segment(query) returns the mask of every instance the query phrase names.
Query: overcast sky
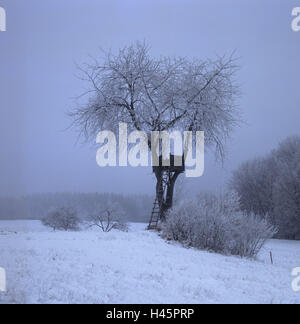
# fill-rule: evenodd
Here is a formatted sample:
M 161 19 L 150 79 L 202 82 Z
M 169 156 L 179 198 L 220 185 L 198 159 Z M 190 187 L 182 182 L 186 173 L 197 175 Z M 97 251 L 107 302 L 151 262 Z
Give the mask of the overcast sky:
M 77 133 L 73 130 L 64 130 L 71 123 L 65 113 L 73 107 L 73 98 L 83 92 L 84 84 L 76 78 L 76 64 L 86 61 L 89 54 L 97 57 L 99 47 L 115 49 L 137 40 L 146 40 L 151 46 L 153 55 L 174 55 L 203 58 L 212 58 L 217 54 L 230 53 L 236 49 L 242 68 L 238 75 L 238 81 L 241 85 L 243 94 L 239 102 L 246 123 L 234 132 L 228 146 L 228 157 L 223 169 L 207 156 L 204 177 L 188 180 L 187 190 L 195 192 L 206 189 L 222 189 L 226 184 L 232 170 L 245 160 L 267 153 L 287 136 L 300 133 L 299 123 L 300 115 L 300 33 L 291 31 L 292 8 L 300 5 L 299 1 L 287 0 L 156 0 L 42 0 L 0 0 L 0 6 L 7 10 L 7 32 L 0 32 L 0 105 L 1 109 L 0 126 L 0 195 L 16 195 L 40 192 L 74 191 L 86 192 L 101 191 L 132 193 L 154 193 L 154 178 L 149 168 L 99 168 L 95 162 L 96 148 L 83 144 L 76 144 Z

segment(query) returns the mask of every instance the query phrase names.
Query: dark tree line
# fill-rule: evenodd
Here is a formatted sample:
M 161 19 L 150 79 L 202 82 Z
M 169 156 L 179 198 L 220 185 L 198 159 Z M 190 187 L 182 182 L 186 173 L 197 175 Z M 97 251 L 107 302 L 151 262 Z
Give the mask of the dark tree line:
M 102 193 L 45 193 L 16 198 L 10 197 L 0 197 L 0 219 L 34 219 L 39 220 L 45 218 L 49 212 L 62 207 L 75 209 L 77 212 L 79 217 L 83 219 L 89 217 L 89 215 L 99 211 L 109 201 L 112 207 L 117 205 L 121 207 L 123 212 L 125 221 L 138 222 L 147 222 L 149 219 L 149 214 L 151 210 L 153 202 L 153 197 L 146 195 L 125 195 Z

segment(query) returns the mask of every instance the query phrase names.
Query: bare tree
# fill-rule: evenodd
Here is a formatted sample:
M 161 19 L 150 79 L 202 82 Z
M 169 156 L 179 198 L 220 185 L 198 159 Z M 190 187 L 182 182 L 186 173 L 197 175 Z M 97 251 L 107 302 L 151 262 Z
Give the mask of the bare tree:
M 116 208 L 110 208 L 108 207 L 96 213 L 89 216 L 89 226 L 92 227 L 94 226 L 99 228 L 104 232 L 109 232 L 113 229 L 118 229 L 123 231 L 127 231 L 128 229 L 127 225 L 121 221 L 121 211 Z
M 225 142 L 238 120 L 238 112 L 234 103 L 239 91 L 234 79 L 237 68 L 234 57 L 217 57 L 215 61 L 180 58 L 161 57 L 157 59 L 149 57 L 149 47 L 144 43 L 138 42 L 130 46 L 120 49 L 116 55 L 110 52 L 104 54 L 103 60 L 99 61 L 93 58 L 91 63 L 80 68 L 84 78 L 90 85 L 84 94 L 88 99 L 86 103 L 76 108 L 71 114 L 75 124 L 87 138 L 93 137 L 102 129 L 109 129 L 116 132 L 119 122 L 127 123 L 130 131 L 144 131 L 148 136 L 148 145 L 150 150 L 152 144 L 150 135 L 152 131 L 170 131 L 174 130 L 195 132 L 204 130 L 205 136 L 206 148 L 213 148 L 219 157 L 223 160 Z M 166 210 L 172 206 L 174 186 L 180 172 L 175 172 L 169 182 L 166 196 L 161 207 Z M 155 174 L 157 180 L 156 193 L 160 201 L 162 200 L 160 186 L 162 182 L 162 174 L 158 168 Z

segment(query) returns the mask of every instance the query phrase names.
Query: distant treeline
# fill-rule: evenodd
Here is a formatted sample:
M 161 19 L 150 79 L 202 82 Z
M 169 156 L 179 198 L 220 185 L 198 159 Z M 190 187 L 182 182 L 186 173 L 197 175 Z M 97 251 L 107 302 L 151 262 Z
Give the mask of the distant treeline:
M 106 207 L 108 202 L 112 205 L 119 205 L 124 213 L 125 220 L 133 222 L 147 222 L 150 216 L 153 202 L 153 198 L 149 195 L 124 195 L 104 193 L 45 193 L 43 194 L 36 194 L 17 198 L 13 197 L 0 197 L 0 219 L 5 220 L 27 219 L 34 220 L 38 220 L 43 218 L 52 210 L 59 207 L 71 207 L 77 210 L 79 217 L 83 219 L 100 210 L 102 205 Z

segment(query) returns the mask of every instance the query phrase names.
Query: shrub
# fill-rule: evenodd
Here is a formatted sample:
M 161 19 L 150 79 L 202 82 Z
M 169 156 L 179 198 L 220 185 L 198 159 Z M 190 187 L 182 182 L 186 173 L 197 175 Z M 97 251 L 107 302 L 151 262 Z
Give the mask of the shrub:
M 234 255 L 238 255 L 242 257 L 256 257 L 264 245 L 267 240 L 275 236 L 278 230 L 266 220 L 252 214 L 247 216 L 245 213 L 239 213 L 234 221 L 233 225 L 231 229 L 230 251 Z
M 42 221 L 43 225 L 50 227 L 55 231 L 56 230 L 62 230 L 66 231 L 71 230 L 78 230 L 79 220 L 78 215 L 77 217 L 77 212 L 71 208 L 61 207 L 63 208 L 60 208 L 50 212 Z
M 256 257 L 266 240 L 273 237 L 276 232 L 274 227 L 268 224 L 267 220 L 262 220 L 253 216 L 249 216 L 239 211 L 239 203 L 236 195 L 231 193 L 219 197 L 212 195 L 203 196 L 194 201 L 186 201 L 169 211 L 166 221 L 163 225 L 162 230 L 165 238 L 181 242 L 185 245 L 201 249 L 209 250 L 218 253 L 236 255 L 243 257 Z

